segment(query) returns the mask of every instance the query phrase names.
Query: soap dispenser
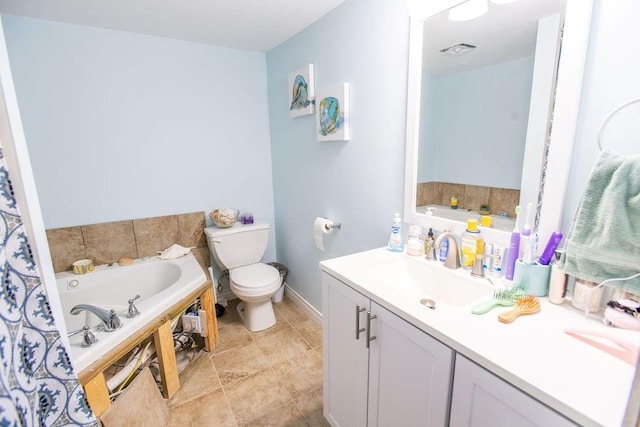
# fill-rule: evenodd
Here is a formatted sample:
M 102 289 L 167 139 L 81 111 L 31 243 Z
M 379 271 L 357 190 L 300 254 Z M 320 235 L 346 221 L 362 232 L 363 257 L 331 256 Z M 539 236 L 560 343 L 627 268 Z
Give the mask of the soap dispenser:
M 399 213 L 395 213 L 393 220 L 390 235 L 387 247 L 388 250 L 394 252 L 402 252 L 404 249 L 404 244 L 403 244 L 401 231 L 402 221 Z

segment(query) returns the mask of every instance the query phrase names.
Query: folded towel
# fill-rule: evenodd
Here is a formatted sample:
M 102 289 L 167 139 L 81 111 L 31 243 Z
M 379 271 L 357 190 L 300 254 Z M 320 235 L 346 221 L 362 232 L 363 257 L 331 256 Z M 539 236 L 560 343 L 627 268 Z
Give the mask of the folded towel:
M 598 283 L 611 278 L 624 278 L 640 272 L 640 156 L 625 156 L 604 150 L 598 159 L 592 171 L 565 245 L 565 252 L 560 261 L 566 273 L 582 279 Z M 631 291 L 640 296 L 640 278 L 622 282 L 614 282 L 614 286 Z

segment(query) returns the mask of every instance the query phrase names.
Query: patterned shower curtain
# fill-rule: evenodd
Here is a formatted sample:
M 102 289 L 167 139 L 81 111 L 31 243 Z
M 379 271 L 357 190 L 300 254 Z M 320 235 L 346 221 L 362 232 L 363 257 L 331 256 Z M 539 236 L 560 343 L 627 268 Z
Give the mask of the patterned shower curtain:
M 98 426 L 97 422 L 88 404 L 85 394 L 76 377 L 52 315 L 46 293 L 34 261 L 13 191 L 1 146 L 0 147 L 0 269 L 2 283 L 0 287 L 0 426 Z

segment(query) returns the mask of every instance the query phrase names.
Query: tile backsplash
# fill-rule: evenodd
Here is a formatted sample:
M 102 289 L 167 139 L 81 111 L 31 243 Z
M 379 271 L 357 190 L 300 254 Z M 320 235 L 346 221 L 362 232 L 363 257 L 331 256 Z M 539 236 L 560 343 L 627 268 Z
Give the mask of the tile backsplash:
M 111 222 L 52 229 L 46 231 L 55 273 L 72 269 L 72 263 L 80 259 L 89 258 L 93 259 L 96 265 L 116 262 L 123 257 L 138 258 L 157 255 L 161 251 L 176 243 L 186 247 L 193 247 L 192 252 L 198 260 L 205 271 L 210 264 L 209 252 L 205 234 L 206 220 L 204 211 L 191 213 Z
M 481 205 L 485 204 L 488 205 L 492 214 L 507 213 L 510 218 L 515 218 L 515 206 L 519 204 L 520 190 L 472 185 L 441 182 L 424 182 L 417 185 L 416 206 L 422 206 L 434 204 L 444 206 L 450 206 L 451 197 L 455 195 L 458 199 L 458 208 L 478 211 Z

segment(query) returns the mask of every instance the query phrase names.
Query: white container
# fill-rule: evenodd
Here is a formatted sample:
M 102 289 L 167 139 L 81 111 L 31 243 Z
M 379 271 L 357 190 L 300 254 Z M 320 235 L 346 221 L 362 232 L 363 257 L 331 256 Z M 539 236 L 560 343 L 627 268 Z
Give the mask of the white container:
M 272 299 L 272 303 L 279 303 L 283 300 L 285 287 L 283 283 L 278 290 L 273 296 Z
M 554 304 L 563 304 L 565 300 L 566 287 L 567 277 L 563 270 L 562 271 L 558 263 L 560 252 L 556 251 L 554 260 L 551 267 L 551 271 L 548 297 L 550 302 Z
M 580 310 L 586 310 L 590 313 L 600 312 L 601 308 L 601 305 L 604 288 L 603 286 L 598 287 L 597 283 L 586 281 L 576 278 L 573 293 L 572 302 L 572 306 Z

